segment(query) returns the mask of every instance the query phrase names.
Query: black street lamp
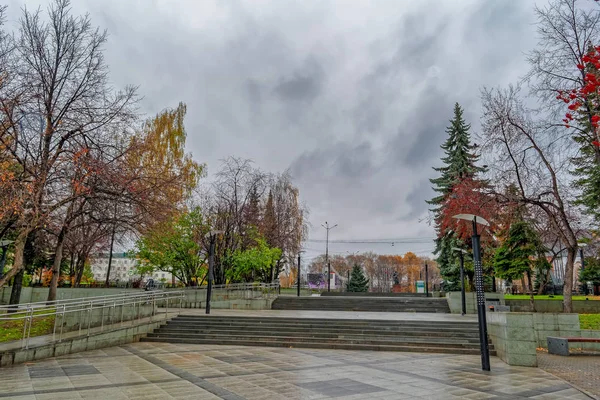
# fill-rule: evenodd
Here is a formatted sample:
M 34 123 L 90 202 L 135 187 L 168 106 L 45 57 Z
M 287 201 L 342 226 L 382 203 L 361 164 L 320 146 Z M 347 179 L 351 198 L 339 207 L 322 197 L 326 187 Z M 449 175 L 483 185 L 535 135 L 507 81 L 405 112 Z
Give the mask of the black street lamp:
M 463 249 L 457 247 L 453 247 L 452 250 L 459 252 L 460 262 L 460 270 L 461 292 L 461 315 L 465 316 L 466 312 L 466 302 L 465 293 L 464 270 L 464 254 L 468 252 L 467 251 Z
M 429 264 L 425 263 L 425 287 L 426 297 L 429 297 L 428 278 L 428 265 Z
M 472 241 L 472 245 L 475 275 L 475 282 L 477 299 L 478 319 L 480 342 L 482 365 L 482 370 L 490 371 L 489 349 L 488 344 L 487 326 L 485 304 L 485 297 L 483 285 L 483 275 L 481 259 L 480 244 L 480 237 L 477 231 L 477 223 L 481 224 L 489 227 L 489 223 L 483 218 L 472 214 L 457 214 L 453 218 L 471 221 L 473 229 Z
M 210 306 L 212 290 L 212 285 L 214 278 L 214 258 L 216 238 L 218 234 L 222 234 L 224 232 L 219 230 L 209 231 L 205 236 L 205 238 L 209 238 L 210 241 L 209 246 L 209 263 L 208 280 L 207 291 L 206 310 L 206 314 L 210 314 Z
M 0 278 L 2 278 L 3 274 L 4 267 L 5 267 L 8 249 L 8 246 L 14 242 L 15 241 L 9 240 L 4 240 L 0 241 L 0 246 L 2 249 L 2 255 L 0 259 Z
M 301 277 L 301 253 L 304 251 L 299 251 L 298 256 L 298 260 L 297 279 L 297 297 L 300 297 Z

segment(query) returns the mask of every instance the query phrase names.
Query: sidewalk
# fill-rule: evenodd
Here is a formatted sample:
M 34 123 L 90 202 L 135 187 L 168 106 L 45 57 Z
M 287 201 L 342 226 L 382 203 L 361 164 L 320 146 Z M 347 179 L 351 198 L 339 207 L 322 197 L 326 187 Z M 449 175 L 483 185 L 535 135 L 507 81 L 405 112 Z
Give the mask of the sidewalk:
M 538 367 L 580 388 L 599 399 L 600 399 L 600 355 L 579 355 L 561 356 L 539 351 L 537 354 L 538 362 Z

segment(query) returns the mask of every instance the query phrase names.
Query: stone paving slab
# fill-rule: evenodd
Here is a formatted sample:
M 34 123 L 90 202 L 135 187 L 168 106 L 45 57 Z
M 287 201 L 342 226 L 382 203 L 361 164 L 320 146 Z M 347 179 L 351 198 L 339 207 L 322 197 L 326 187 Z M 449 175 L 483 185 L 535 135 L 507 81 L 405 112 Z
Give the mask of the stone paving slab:
M 580 388 L 599 399 L 600 399 L 600 354 L 576 354 L 575 352 L 568 356 L 564 356 L 549 354 L 545 351 L 539 351 L 537 356 L 539 369 L 540 368 L 567 381 Z
M 479 356 L 382 352 L 201 345 L 182 345 L 166 343 L 138 343 L 69 355 L 0 369 L 0 399 L 44 399 L 48 400 L 69 399 L 227 399 L 231 400 L 296 399 L 511 399 L 590 399 L 587 395 L 549 373 L 537 368 L 511 367 L 493 356 L 491 373 L 481 371 Z

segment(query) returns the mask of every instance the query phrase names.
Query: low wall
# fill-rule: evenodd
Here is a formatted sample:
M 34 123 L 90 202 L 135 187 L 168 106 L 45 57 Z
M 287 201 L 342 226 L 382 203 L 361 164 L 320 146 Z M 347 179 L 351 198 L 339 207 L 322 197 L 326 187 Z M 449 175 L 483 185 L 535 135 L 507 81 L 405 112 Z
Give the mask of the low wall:
M 106 288 L 58 288 L 57 293 L 57 300 L 68 299 L 112 295 L 116 295 L 126 293 L 134 293 L 143 291 L 143 289 Z M 20 303 L 33 303 L 46 301 L 48 296 L 49 288 L 45 287 L 23 287 L 21 290 Z M 9 304 L 12 287 L 5 286 L 0 289 L 0 304 Z
M 462 307 L 461 292 L 447 292 L 446 296 L 451 313 L 458 314 L 462 313 Z M 474 292 L 465 292 L 466 310 L 467 314 L 477 314 L 476 293 Z M 484 294 L 487 301 L 498 301 L 501 305 L 505 305 L 504 294 L 500 293 L 489 292 Z
M 497 356 L 509 365 L 537 367 L 537 356 L 536 352 L 537 344 L 537 339 L 534 328 L 532 315 L 530 314 L 495 312 L 493 313 L 487 313 L 487 318 L 488 334 L 496 350 Z
M 146 322 L 133 326 L 124 327 L 107 330 L 103 332 L 94 333 L 89 336 L 80 336 L 63 339 L 62 342 L 42 345 L 33 348 L 25 349 L 16 349 L 5 351 L 0 354 L 0 367 L 9 366 L 15 364 L 74 353 L 121 345 L 139 341 L 140 338 L 160 327 L 165 321 L 155 321 L 151 322 Z
M 267 299 L 262 292 L 255 290 L 236 290 L 218 289 L 212 291 L 211 307 L 217 309 L 251 309 L 255 310 L 266 309 L 270 309 L 271 302 L 275 299 Z M 126 293 L 142 293 L 144 289 L 97 288 L 96 288 L 59 288 L 57 294 L 58 299 L 67 299 L 115 295 Z M 201 308 L 205 307 L 206 301 L 206 290 L 202 289 L 185 289 L 185 296 L 181 303 L 181 307 L 186 308 Z M 26 287 L 22 289 L 20 303 L 44 302 L 47 298 L 49 288 L 37 287 Z M 10 297 L 11 287 L 4 287 L 0 289 L 0 304 L 8 304 Z M 173 299 L 169 307 L 179 307 L 179 299 Z M 167 290 L 182 290 L 180 289 L 164 289 Z M 163 301 L 159 306 L 164 307 Z
M 563 302 L 560 300 L 534 300 L 536 312 L 541 313 L 563 313 Z M 582 314 L 589 313 L 600 313 L 600 301 L 596 300 L 575 300 L 572 302 L 573 306 L 573 313 L 578 313 Z M 532 311 L 529 299 L 505 299 L 505 305 L 510 306 L 510 310 L 516 312 L 532 312 Z
M 536 337 L 536 341 L 537 347 L 547 348 L 547 336 L 568 337 L 580 337 L 582 336 L 580 327 L 579 316 L 578 314 L 555 313 L 524 313 L 524 315 L 530 315 L 532 319 Z
M 537 366 L 536 348 L 547 348 L 547 336 L 562 337 L 579 337 L 600 338 L 600 331 L 588 330 L 580 330 L 579 314 L 555 313 L 525 313 L 503 312 L 486 313 L 488 325 L 488 334 L 497 352 L 498 357 L 510 365 L 531 366 Z M 600 350 L 600 343 L 571 343 L 570 348 L 596 351 Z
M 425 293 L 387 293 L 365 292 L 322 292 L 319 296 L 330 297 L 425 297 Z M 430 297 L 433 295 L 430 293 Z

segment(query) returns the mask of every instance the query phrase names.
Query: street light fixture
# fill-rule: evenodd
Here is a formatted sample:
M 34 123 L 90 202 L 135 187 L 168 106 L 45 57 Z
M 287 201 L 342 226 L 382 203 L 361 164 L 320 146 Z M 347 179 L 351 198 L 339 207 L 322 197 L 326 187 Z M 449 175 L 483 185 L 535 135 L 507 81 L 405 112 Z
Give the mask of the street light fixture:
M 206 310 L 206 314 L 210 314 L 210 306 L 212 289 L 212 285 L 214 278 L 214 259 L 216 236 L 225 232 L 221 230 L 214 230 L 207 233 L 204 237 L 209 238 L 210 242 L 209 247 L 209 261 L 208 282 L 207 291 Z
M 459 252 L 460 260 L 460 270 L 461 292 L 461 315 L 465 316 L 466 312 L 466 302 L 465 293 L 464 270 L 464 254 L 468 253 L 467 251 L 461 248 L 455 247 L 451 249 Z
M 7 256 L 7 247 L 15 241 L 9 240 L 1 240 L 0 242 L 0 246 L 2 249 L 2 255 L 0 259 L 0 278 L 2 278 Z
M 473 230 L 472 241 L 473 258 L 474 262 L 476 293 L 477 297 L 478 319 L 482 365 L 482 370 L 490 371 L 490 366 L 488 340 L 485 304 L 485 297 L 483 287 L 483 276 L 481 260 L 480 245 L 480 237 L 477 231 L 477 223 L 486 226 L 490 225 L 484 218 L 471 214 L 459 214 L 452 217 L 461 220 L 471 221 Z

